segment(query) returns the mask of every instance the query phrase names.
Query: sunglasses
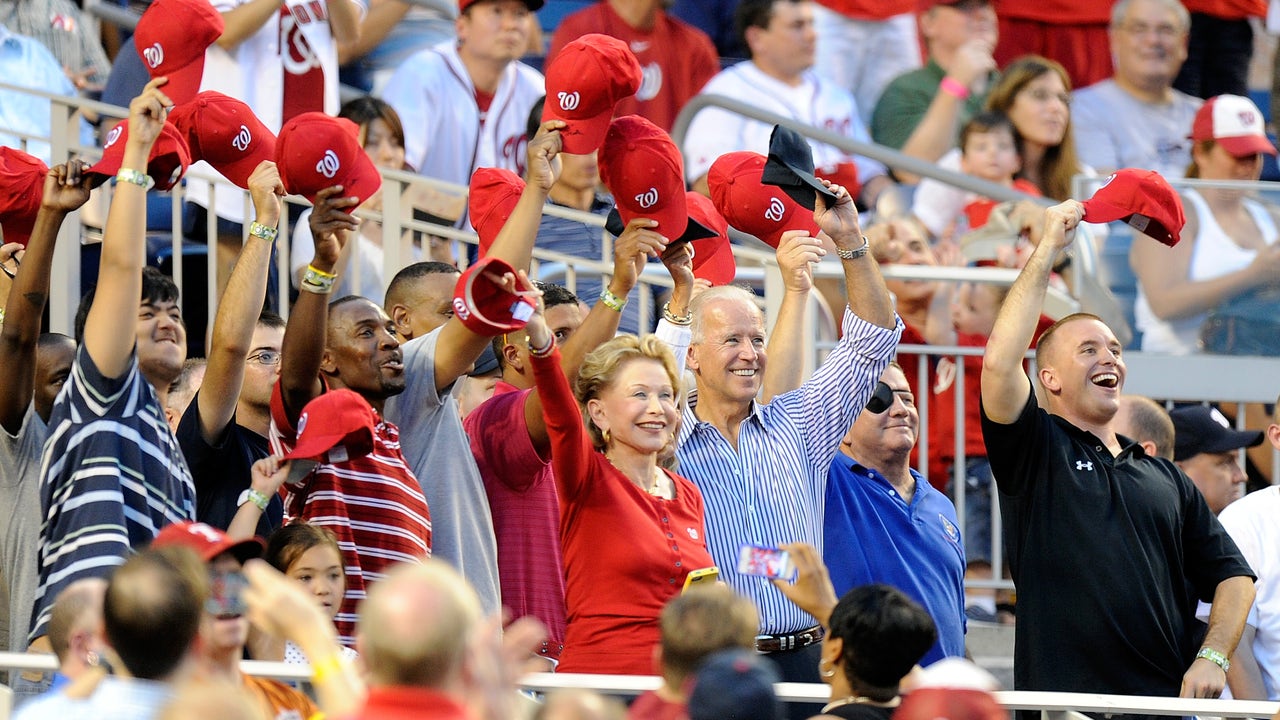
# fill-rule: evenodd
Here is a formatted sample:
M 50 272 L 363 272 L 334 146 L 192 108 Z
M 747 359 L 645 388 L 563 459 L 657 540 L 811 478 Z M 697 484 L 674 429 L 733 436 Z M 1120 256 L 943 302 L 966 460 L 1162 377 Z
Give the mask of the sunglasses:
M 879 381 L 876 386 L 871 396 L 866 403 L 865 410 L 873 414 L 882 414 L 892 406 L 894 402 L 894 390 L 882 381 Z

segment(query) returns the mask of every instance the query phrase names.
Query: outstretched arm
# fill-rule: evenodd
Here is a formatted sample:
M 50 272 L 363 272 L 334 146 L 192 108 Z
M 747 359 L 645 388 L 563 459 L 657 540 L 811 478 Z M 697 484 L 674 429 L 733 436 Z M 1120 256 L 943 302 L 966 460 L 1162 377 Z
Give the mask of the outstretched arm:
M 280 386 L 287 416 L 291 423 L 295 422 L 306 404 L 322 392 L 319 371 L 326 342 L 328 305 L 333 277 L 326 289 L 304 281 L 298 300 L 290 314 L 282 346 Z M 342 197 L 342 186 L 333 186 L 317 193 L 309 225 L 313 235 L 315 256 L 308 270 L 323 274 L 333 272 L 342 248 L 358 227 L 358 221 L 348 212 L 359 203 L 356 197 Z
M 813 285 L 812 264 L 820 261 L 827 254 L 819 238 L 810 237 L 805 231 L 787 231 L 782 236 L 776 254 L 785 289 L 774 325 L 769 334 L 767 350 L 770 361 L 766 366 L 760 402 L 767 403 L 775 396 L 798 388 L 804 380 L 805 318 L 809 298 Z
M 285 192 L 274 162 L 262 161 L 248 179 L 249 190 L 255 209 L 255 220 L 229 278 L 215 317 L 205 377 L 197 398 L 201 434 L 206 444 L 215 445 L 233 418 L 243 380 L 246 359 L 265 297 L 272 249 L 281 210 L 280 198 Z
M 533 248 L 547 195 L 556 179 L 551 162 L 562 146 L 558 130 L 565 125 L 563 121 L 547 121 L 528 145 L 526 181 L 525 189 L 508 219 L 498 234 L 487 255 L 504 260 L 518 270 L 527 270 L 531 262 Z M 489 337 L 472 332 L 456 317 L 451 319 L 441 328 L 434 356 L 435 383 L 438 391 L 443 391 L 469 370 L 490 341 Z
M 830 207 L 825 207 L 820 199 L 815 208 L 814 217 L 820 229 L 830 237 L 839 251 L 856 253 L 857 257 L 841 259 L 849 307 L 854 314 L 866 321 L 883 328 L 891 329 L 896 326 L 896 317 L 890 296 L 876 263 L 866 252 L 858 253 L 864 246 L 865 239 L 861 231 L 855 205 L 847 190 L 824 179 L 823 183 L 836 193 L 836 202 Z
M 122 322 L 130 329 L 138 315 L 142 286 L 142 270 L 145 263 L 145 208 L 146 188 L 133 182 L 118 182 L 115 187 L 102 244 L 98 284 L 85 324 L 83 341 L 84 349 L 104 378 L 119 378 L 128 370 L 136 339 L 136 333 L 122 330 Z M 120 171 L 131 170 L 145 174 L 151 150 L 164 125 L 168 107 L 174 104 L 160 89 L 167 79 L 157 78 L 147 83 L 142 93 L 130 102 L 128 133 Z
M 1011 424 L 1025 407 L 1032 390 L 1031 382 L 1022 365 L 1023 356 L 1031 344 L 1047 290 L 1053 263 L 1059 252 L 1073 241 L 1076 227 L 1083 217 L 1083 206 L 1078 202 L 1069 200 L 1046 210 L 1043 234 L 1002 304 L 986 346 L 981 377 L 982 410 L 991 421 L 1002 424 Z
M 33 396 L 36 346 L 40 334 L 42 317 L 49 292 L 52 259 L 57 235 L 67 214 L 81 207 L 89 198 L 88 178 L 82 174 L 85 164 L 78 160 L 51 168 L 45 179 L 42 202 L 20 268 L 11 286 L 5 308 L 5 319 L 0 328 L 0 367 L 6 368 L 7 378 L 0 385 L 0 423 L 11 436 L 18 432 Z
M 1206 634 L 1202 646 L 1229 658 L 1237 648 L 1248 613 L 1255 596 L 1254 580 L 1247 576 L 1235 576 L 1220 582 L 1215 591 Z M 1226 673 L 1216 664 L 1205 658 L 1196 658 L 1184 675 L 1180 696 L 1195 698 L 1218 698 L 1226 685 Z
M 668 240 L 651 229 L 657 222 L 648 219 L 638 218 L 632 220 L 616 243 L 614 251 L 614 272 L 607 288 L 618 298 L 626 298 L 637 283 L 647 257 L 659 255 Z M 616 334 L 622 314 L 602 302 L 597 302 L 579 327 L 561 348 L 561 368 L 571 386 L 575 380 L 582 362 L 586 355 Z M 550 447 L 539 392 L 535 389 L 525 400 L 525 417 L 531 441 L 541 456 L 546 457 Z M 535 347 L 542 347 L 544 343 L 534 343 L 531 336 L 530 342 Z
M 262 507 L 253 500 L 253 494 L 249 501 L 240 506 L 225 532 L 232 539 L 247 539 L 255 536 L 258 523 L 265 510 L 265 504 L 269 499 L 277 493 L 287 478 L 290 466 L 289 461 L 284 461 L 281 456 L 269 456 L 256 461 L 251 467 L 251 478 L 250 489 L 264 503 Z

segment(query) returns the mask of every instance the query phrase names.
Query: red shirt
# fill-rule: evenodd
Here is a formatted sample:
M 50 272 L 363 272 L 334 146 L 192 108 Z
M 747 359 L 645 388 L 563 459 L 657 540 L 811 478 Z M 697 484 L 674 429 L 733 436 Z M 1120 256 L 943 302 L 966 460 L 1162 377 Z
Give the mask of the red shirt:
M 566 569 L 566 601 L 568 612 L 565 645 L 558 672 L 653 675 L 656 671 L 653 652 L 660 640 L 658 617 L 667 602 L 681 592 L 688 571 L 715 565 L 706 547 L 702 494 L 691 481 L 668 471 L 676 493 L 671 501 L 651 495 L 638 487 L 593 448 L 579 407 L 560 368 L 559 350 L 547 357 L 531 359 L 552 446 L 552 461 L 561 503 L 561 537 Z
M 980 198 L 967 204 L 963 209 L 970 230 L 979 228 L 987 224 L 991 212 L 999 202 L 986 198 Z M 1043 196 L 1041 192 L 1037 186 L 1025 179 L 1020 178 L 1014 180 L 1012 184 L 1013 188 L 1037 197 Z
M 488 499 L 494 523 L 502 603 L 510 611 L 512 620 L 531 614 L 547 626 L 548 640 L 540 653 L 557 659 L 563 646 L 566 619 L 564 572 L 559 532 L 560 510 L 551 464 L 541 458 L 531 442 L 524 412 L 525 403 L 531 392 L 499 381 L 492 398 L 479 406 L 463 421 Z
M 1106 24 L 1110 22 L 1111 8 L 1115 0 L 995 0 L 994 5 L 999 18 L 1029 20 L 1053 24 Z
M 548 65 L 565 45 L 586 34 L 597 33 L 608 35 L 627 42 L 642 68 L 644 76 L 641 87 L 635 96 L 624 99 L 617 104 L 614 115 L 639 114 L 664 130 L 670 131 L 680 110 L 719 70 L 719 60 L 713 44 L 705 33 L 657 9 L 653 28 L 649 30 L 633 28 L 611 8 L 607 1 L 603 0 L 565 17 L 556 30 L 546 60 Z
M 395 686 L 391 687 L 370 687 L 363 706 L 350 720 L 471 720 L 473 714 L 454 697 L 427 688 Z
M 917 4 L 916 0 L 816 0 L 819 4 L 836 12 L 856 20 L 884 20 L 898 15 L 915 12 Z
M 352 644 L 354 637 L 357 604 L 365 597 L 367 585 L 382 578 L 386 570 L 394 563 L 419 560 L 431 556 L 431 523 L 428 507 L 419 482 L 401 454 L 398 427 L 383 420 L 375 428 L 373 453 L 332 464 L 322 463 L 297 486 L 286 486 L 281 489 L 285 504 L 285 524 L 298 520 L 329 529 L 337 537 L 346 572 L 346 591 L 335 623 L 344 644 Z M 296 441 L 296 430 L 284 409 L 280 386 L 278 381 L 272 392 L 270 437 L 273 455 L 288 452 Z
M 1182 0 L 1189 12 L 1206 14 L 1220 19 L 1231 20 L 1245 19 L 1251 17 L 1265 18 L 1268 11 L 1268 4 L 1266 0 Z
M 672 702 L 661 698 L 656 691 L 647 691 L 638 697 L 628 708 L 627 715 L 627 720 L 688 720 L 687 705 L 684 703 Z

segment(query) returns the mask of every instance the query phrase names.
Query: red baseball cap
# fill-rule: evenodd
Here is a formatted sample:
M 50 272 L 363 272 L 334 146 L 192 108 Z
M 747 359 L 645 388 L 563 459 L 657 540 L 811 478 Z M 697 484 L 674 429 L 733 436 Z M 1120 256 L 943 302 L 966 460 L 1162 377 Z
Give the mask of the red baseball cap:
M 262 161 L 275 159 L 276 137 L 244 102 L 214 91 L 207 91 L 198 94 L 192 101 L 176 107 L 168 118 L 186 139 L 193 161 L 204 160 L 235 185 L 247 189 L 249 176 Z
M 151 78 L 165 76 L 169 81 L 160 89 L 178 106 L 195 98 L 202 80 L 206 51 L 225 31 L 223 16 L 206 0 L 156 0 L 143 12 L 134 32 L 135 48 Z
M 695 224 L 714 232 L 713 236 L 691 241 L 695 252 L 692 264 L 695 277 L 708 280 L 713 286 L 728 284 L 736 278 L 736 265 L 728 235 L 728 224 L 709 198 L 697 192 L 687 191 L 686 200 L 690 218 L 689 227 L 693 228 Z
M 194 551 L 206 562 L 210 562 L 220 555 L 231 552 L 241 563 L 260 556 L 265 546 L 259 539 L 232 540 L 224 531 L 202 522 L 184 521 L 164 526 L 151 542 L 152 548 L 169 547 L 185 547 Z
M 523 180 L 509 170 L 497 168 L 479 168 L 472 174 L 468 199 L 468 211 L 471 222 L 479 237 L 480 256 L 484 256 L 509 218 L 525 188 Z
M 542 120 L 564 120 L 568 125 L 560 130 L 564 153 L 588 154 L 600 148 L 609 127 L 616 104 L 639 91 L 643 76 L 642 68 L 626 42 L 601 34 L 587 34 L 565 46 L 548 66 L 546 74 L 546 96 Z
M 516 271 L 509 263 L 494 257 L 488 257 L 480 260 L 461 274 L 455 287 L 453 306 L 457 318 L 470 330 L 480 335 L 495 336 L 523 328 L 536 309 L 534 302 L 529 297 L 508 292 L 489 278 L 490 274 L 500 276 L 509 273 L 515 275 Z
M 761 179 L 766 160 L 764 156 L 753 152 L 742 151 L 724 154 L 711 165 L 708 174 L 708 184 L 713 205 L 733 228 L 754 236 L 776 249 L 780 243 L 782 234 L 790 230 L 804 230 L 811 236 L 817 236 L 819 229 L 813 218 L 813 213 L 800 205 L 778 187 L 763 184 Z
M 458 6 L 459 10 L 459 14 L 466 11 L 470 7 L 476 4 L 487 1 L 485 0 L 459 0 Z M 524 0 L 524 3 L 530 11 L 535 11 L 541 8 L 544 4 L 544 0 Z
M 307 112 L 291 118 L 280 131 L 276 145 L 275 158 L 282 181 L 288 192 L 301 195 L 314 202 L 315 196 L 320 190 L 341 184 L 344 196 L 354 196 L 362 203 L 381 187 L 381 175 L 360 143 L 358 126 L 350 120 L 331 117 L 321 112 Z
M 906 694 L 897 710 L 893 713 L 892 720 L 1007 720 L 1008 714 L 989 691 L 969 688 L 926 687 L 916 689 Z
M 297 423 L 297 436 L 293 450 L 284 456 L 287 460 L 304 459 L 333 464 L 368 455 L 373 451 L 375 427 L 379 421 L 377 414 L 363 397 L 350 389 L 331 389 L 314 398 L 304 407 Z
M 1235 95 L 1219 95 L 1208 100 L 1201 106 L 1194 119 L 1190 139 L 1197 142 L 1213 140 L 1233 156 L 1241 157 L 1262 153 L 1274 156 L 1278 153 L 1266 134 L 1262 113 L 1250 99 Z
M 655 230 L 668 238 L 677 238 L 685 232 L 688 221 L 682 158 L 674 143 L 666 133 L 649 121 L 636 115 L 629 115 L 612 120 L 599 156 L 599 170 L 602 181 L 613 195 L 624 225 L 639 217 L 655 220 L 658 224 Z
M 42 200 L 44 184 L 49 169 L 40 159 L 15 148 L 0 146 L 0 227 L 3 231 L 3 243 L 17 242 L 25 246 L 29 240 Z
M 1084 201 L 1084 219 L 1089 222 L 1106 222 L 1122 220 L 1135 229 L 1169 246 L 1177 245 L 1185 220 L 1182 204 L 1178 195 L 1158 172 L 1128 168 L 1119 170 L 1104 180 L 1100 187 L 1089 200 Z
M 166 121 L 152 148 L 145 173 L 154 179 L 156 190 L 166 191 L 177 185 L 191 163 L 190 151 L 184 137 L 171 122 Z M 92 183 L 95 188 L 117 174 L 121 168 L 124 151 L 128 137 L 128 119 L 117 124 L 107 135 L 102 157 L 98 162 L 88 168 L 87 173 L 96 176 Z
M 953 7 L 967 1 L 965 0 L 917 0 L 917 13 L 924 13 L 933 8 L 939 6 L 946 6 Z M 986 5 L 990 5 L 990 0 L 970 0 L 970 2 L 975 2 L 979 4 Z

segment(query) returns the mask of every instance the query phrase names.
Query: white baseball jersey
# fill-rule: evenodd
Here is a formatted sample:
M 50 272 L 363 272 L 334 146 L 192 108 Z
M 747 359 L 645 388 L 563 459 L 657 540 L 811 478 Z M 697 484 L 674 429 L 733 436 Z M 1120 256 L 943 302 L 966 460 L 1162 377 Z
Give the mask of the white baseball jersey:
M 700 93 L 723 95 L 793 119 L 865 142 L 872 142 L 860 118 L 855 98 L 847 91 L 818 76 L 810 70 L 803 74 L 801 83 L 794 87 L 765 74 L 753 62 L 745 61 L 724 70 L 710 80 Z M 772 126 L 717 108 L 707 108 L 698 113 L 690 125 L 682 147 L 687 178 L 690 183 L 705 175 L 714 161 L 725 153 L 746 150 L 767 155 Z M 811 142 L 815 167 L 823 167 L 852 162 L 857 166 L 859 182 L 864 186 L 870 179 L 886 173 L 886 168 L 879 162 L 860 156 L 852 156 L 833 146 Z
M 474 170 L 481 167 L 505 168 L 522 176 L 524 172 L 527 123 L 532 106 L 545 92 L 543 75 L 526 64 L 513 61 L 503 71 L 490 107 L 483 117 L 476 102 L 475 87 L 457 51 L 455 41 L 448 41 L 414 54 L 396 70 L 383 92 L 383 98 L 393 106 L 401 118 L 406 138 L 406 160 L 421 175 L 467 186 Z
M 301 72 L 317 67 L 323 70 L 323 112 L 335 116 L 339 108 L 337 48 L 329 25 L 326 4 L 320 0 L 285 0 L 289 14 L 272 15 L 259 30 L 229 52 L 214 44 L 207 51 L 200 91 L 213 90 L 245 102 L 268 128 L 278 134 L 283 122 L 283 98 L 286 72 Z M 216 198 L 217 216 L 242 222 L 244 213 L 243 191 L 230 185 L 218 182 Z M 203 206 L 208 204 L 208 184 L 192 176 L 187 185 L 189 199 Z M 226 13 L 252 0 L 209 0 L 217 12 Z M 191 171 L 217 177 L 217 173 L 206 162 L 192 165 Z M 348 0 L 358 5 L 362 17 L 367 9 L 367 0 Z

